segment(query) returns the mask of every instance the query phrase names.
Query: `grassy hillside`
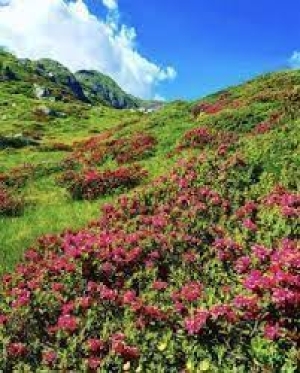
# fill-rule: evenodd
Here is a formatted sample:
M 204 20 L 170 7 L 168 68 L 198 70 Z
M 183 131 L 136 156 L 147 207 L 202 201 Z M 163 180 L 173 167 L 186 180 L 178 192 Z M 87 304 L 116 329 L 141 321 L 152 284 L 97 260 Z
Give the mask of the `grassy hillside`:
M 53 115 L 41 110 L 42 101 L 5 89 L 0 92 L 1 122 L 0 135 L 7 138 L 20 132 L 25 139 L 35 139 L 37 144 L 20 148 L 5 146 L 0 152 L 0 212 L 1 272 L 14 271 L 11 276 L 6 275 L 0 288 L 0 366 L 3 371 L 46 371 L 157 372 L 296 372 L 299 361 L 300 292 L 299 283 L 299 194 L 300 70 L 265 75 L 242 85 L 214 94 L 195 103 L 179 101 L 167 104 L 160 110 L 151 114 L 93 106 L 74 100 L 70 102 L 46 102 Z M 26 251 L 21 265 L 13 269 Z

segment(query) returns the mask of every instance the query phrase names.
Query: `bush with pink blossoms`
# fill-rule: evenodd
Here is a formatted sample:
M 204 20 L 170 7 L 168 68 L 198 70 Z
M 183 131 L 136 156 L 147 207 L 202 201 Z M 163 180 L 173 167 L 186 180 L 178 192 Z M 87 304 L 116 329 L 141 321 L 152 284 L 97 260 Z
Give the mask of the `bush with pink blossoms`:
M 299 250 L 294 223 L 290 217 L 284 218 L 278 208 L 283 201 L 282 194 L 273 198 L 272 194 L 258 195 L 250 189 L 257 181 L 259 172 L 240 154 L 219 157 L 214 151 L 207 155 L 179 161 L 170 173 L 159 178 L 151 186 L 140 188 L 128 195 L 121 195 L 114 204 L 103 205 L 101 217 L 79 231 L 66 231 L 59 235 L 48 235 L 40 238 L 26 253 L 23 263 L 16 267 L 14 274 L 4 276 L 0 289 L 0 345 L 3 355 L 0 359 L 0 368 L 4 371 L 22 370 L 115 372 L 130 371 L 176 372 L 187 370 L 191 366 L 199 367 L 199 361 L 208 361 L 214 372 L 235 367 L 240 372 L 269 369 L 280 372 L 287 365 L 296 367 L 295 351 L 299 342 Z M 88 182 L 103 180 L 103 175 L 97 171 L 88 175 Z M 247 223 L 246 229 L 241 223 L 249 218 L 256 226 L 255 230 Z M 290 207 L 295 208 L 294 198 L 286 197 Z M 90 196 L 83 187 L 79 196 Z M 283 219 L 285 229 L 277 230 Z M 295 194 L 285 189 L 284 195 Z M 272 225 L 266 225 L 271 215 Z M 103 185 L 99 184 L 99 190 L 103 193 Z M 86 183 L 80 179 L 80 188 Z
M 65 173 L 61 178 L 59 182 L 63 184 L 67 183 L 67 189 L 72 197 L 74 199 L 78 200 L 82 199 L 91 200 L 96 199 L 102 196 L 113 193 L 117 190 L 124 190 L 132 188 L 140 184 L 147 175 L 147 172 L 138 166 L 134 166 L 130 167 L 122 167 L 115 170 L 109 170 L 101 172 L 96 170 L 84 170 L 80 172 L 70 171 Z

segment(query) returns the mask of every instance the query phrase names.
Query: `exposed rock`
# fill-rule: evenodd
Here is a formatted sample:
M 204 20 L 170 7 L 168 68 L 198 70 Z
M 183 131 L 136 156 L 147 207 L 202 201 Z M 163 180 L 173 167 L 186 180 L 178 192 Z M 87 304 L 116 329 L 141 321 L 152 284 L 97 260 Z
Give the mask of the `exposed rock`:
M 67 117 L 67 114 L 63 112 L 57 111 L 45 105 L 41 106 L 40 106 L 36 109 L 36 113 L 40 114 L 44 116 L 48 116 L 52 117 L 63 118 Z
M 19 149 L 17 148 L 22 148 L 28 146 L 40 146 L 39 142 L 31 138 L 23 136 L 22 134 L 18 134 L 14 136 L 0 136 L 0 149 L 12 148 Z
M 48 88 L 43 87 L 35 83 L 34 84 L 34 93 L 36 97 L 36 98 L 40 99 L 51 96 L 50 95 L 50 92 Z

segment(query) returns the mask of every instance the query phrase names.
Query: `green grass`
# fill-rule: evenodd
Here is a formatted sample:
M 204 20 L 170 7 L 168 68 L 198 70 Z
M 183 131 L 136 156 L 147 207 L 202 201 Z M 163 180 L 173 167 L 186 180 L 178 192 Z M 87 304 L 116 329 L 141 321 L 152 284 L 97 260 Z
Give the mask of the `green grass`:
M 135 112 L 115 110 L 104 107 L 84 107 L 84 118 L 80 121 L 76 110 L 68 117 L 44 123 L 41 131 L 44 144 L 59 142 L 67 144 L 86 139 L 118 126 L 118 131 L 112 132 L 116 138 L 130 135 L 135 132 L 147 132 L 153 134 L 158 140 L 155 156 L 141 161 L 141 165 L 149 172 L 149 180 L 163 174 L 172 166 L 174 161 L 167 156 L 185 131 L 195 125 L 191 120 L 189 112 L 189 104 L 176 103 L 168 105 L 159 113 L 148 115 Z M 89 221 L 99 216 L 99 206 L 106 201 L 107 197 L 102 198 L 94 202 L 83 201 L 77 202 L 72 201 L 66 191 L 55 183 L 55 179 L 60 173 L 54 172 L 48 176 L 31 178 L 21 192 L 27 204 L 24 215 L 16 218 L 0 218 L 0 241 L 2 245 L 0 256 L 0 273 L 11 270 L 20 259 L 25 248 L 30 247 L 39 236 L 48 233 L 58 233 L 65 229 L 76 229 L 82 227 Z M 28 164 L 39 166 L 42 169 L 57 164 L 67 156 L 69 156 L 69 152 L 46 152 L 34 147 L 19 149 L 7 149 L 0 152 L 0 172 L 8 172 L 13 168 Z M 34 121 L 25 122 L 16 132 L 13 121 L 5 122 L 1 129 L 2 134 L 22 132 L 26 129 L 34 127 Z M 55 103 L 57 109 L 64 108 L 65 111 L 72 111 L 72 105 Z M 115 167 L 115 162 L 108 161 L 100 168 Z M 27 103 L 23 96 L 24 104 L 17 108 L 23 110 Z M 73 107 L 80 113 L 77 106 Z M 110 196 L 110 200 L 116 196 Z

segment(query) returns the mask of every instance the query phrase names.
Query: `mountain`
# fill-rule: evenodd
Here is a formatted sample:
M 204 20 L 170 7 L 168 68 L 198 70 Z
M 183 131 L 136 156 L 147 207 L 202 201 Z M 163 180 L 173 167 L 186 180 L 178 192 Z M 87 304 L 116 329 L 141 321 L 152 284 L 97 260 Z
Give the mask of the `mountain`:
M 58 62 L 53 60 L 44 58 L 36 61 L 32 61 L 28 59 L 17 59 L 15 56 L 3 50 L 0 53 L 0 82 L 7 84 L 2 84 L 2 89 L 6 89 L 23 93 L 31 97 L 44 98 L 60 101 L 71 101 L 76 100 L 95 105 L 101 104 L 120 109 L 137 108 L 142 101 L 124 92 L 113 79 L 95 70 L 83 70 L 74 74 L 67 68 Z
M 99 72 L 95 70 L 81 70 L 77 72 L 76 71 L 75 76 L 77 80 L 81 85 L 87 98 L 93 103 L 102 102 L 116 108 L 136 108 L 139 104 L 139 100 L 123 91 L 112 78 Z
M 299 246 L 300 188 L 300 69 L 266 74 L 236 87 L 230 87 L 193 102 L 177 101 L 166 103 L 158 110 L 146 113 L 142 110 L 117 110 L 106 105 L 94 105 L 78 99 L 70 84 L 69 74 L 59 65 L 47 60 L 40 66 L 8 56 L 8 62 L 2 67 L 0 99 L 0 271 L 3 276 L 0 287 L 0 372 L 159 372 L 163 373 L 226 372 L 276 372 L 296 373 L 299 369 L 300 284 L 299 280 L 300 256 Z M 36 99 L 33 83 L 61 93 L 62 100 Z M 101 76 L 83 73 L 86 87 L 82 90 L 89 103 L 97 98 L 96 88 L 90 98 L 86 93 Z

